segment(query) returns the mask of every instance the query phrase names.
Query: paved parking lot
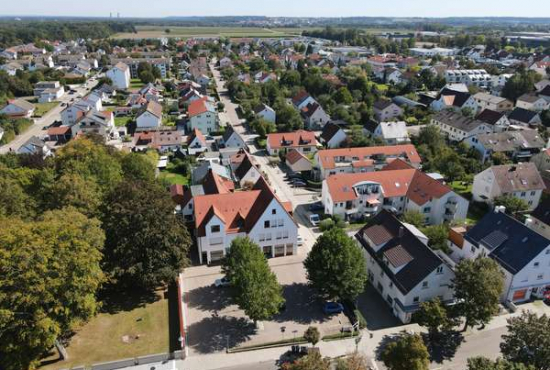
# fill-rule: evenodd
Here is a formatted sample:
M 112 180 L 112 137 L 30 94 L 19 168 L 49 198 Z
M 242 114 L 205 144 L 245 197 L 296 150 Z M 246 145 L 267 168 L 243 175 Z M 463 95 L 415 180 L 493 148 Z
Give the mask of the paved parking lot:
M 343 326 L 349 326 L 349 321 L 343 314 L 328 316 L 322 312 L 322 301 L 313 298 L 312 290 L 306 284 L 305 270 L 300 256 L 275 258 L 270 260 L 270 264 L 284 290 L 284 295 L 287 301 L 286 310 L 269 321 L 263 322 L 263 329 L 257 330 L 253 324 L 236 305 L 232 304 L 228 289 L 222 288 L 216 288 L 212 285 L 216 279 L 222 276 L 218 267 L 199 266 L 187 269 L 184 275 L 185 300 L 187 308 L 186 313 L 188 338 L 187 342 L 191 355 L 217 352 L 225 350 L 226 346 L 232 347 L 258 344 L 276 341 L 293 337 L 301 336 L 308 326 L 317 326 L 322 335 L 338 333 Z

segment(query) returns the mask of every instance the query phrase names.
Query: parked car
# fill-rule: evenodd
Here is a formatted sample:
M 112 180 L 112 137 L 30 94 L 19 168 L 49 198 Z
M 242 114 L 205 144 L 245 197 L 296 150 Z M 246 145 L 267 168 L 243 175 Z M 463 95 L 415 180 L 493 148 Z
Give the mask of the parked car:
M 306 182 L 302 181 L 304 180 L 295 179 L 292 181 L 292 185 L 295 187 L 305 187 L 307 186 Z
M 311 224 L 315 227 L 319 225 L 320 221 L 321 221 L 319 215 L 317 214 L 312 214 L 309 216 L 309 220 Z
M 293 179 L 298 179 L 303 181 L 302 176 L 298 174 L 286 174 L 285 179 L 286 179 L 290 181 L 295 180 Z
M 216 288 L 218 288 L 225 287 L 230 285 L 230 280 L 226 277 L 222 277 L 224 278 L 216 279 L 214 284 Z
M 326 302 L 323 307 L 323 312 L 326 314 L 338 314 L 343 312 L 344 308 L 342 304 L 337 302 Z
M 302 237 L 298 235 L 297 238 L 297 246 L 301 246 L 303 245 L 303 241 Z
M 310 212 L 315 212 L 324 210 L 324 207 L 321 201 L 316 202 L 311 204 L 309 204 L 308 208 Z

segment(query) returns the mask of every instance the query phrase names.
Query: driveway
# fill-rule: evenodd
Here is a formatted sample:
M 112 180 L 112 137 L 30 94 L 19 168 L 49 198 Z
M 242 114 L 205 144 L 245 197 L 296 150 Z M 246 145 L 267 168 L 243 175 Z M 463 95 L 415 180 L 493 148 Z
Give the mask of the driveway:
M 369 283 L 363 293 L 358 298 L 358 308 L 366 320 L 367 322 L 367 329 L 372 331 L 400 326 L 403 324 L 393 315 L 389 306 L 380 295 L 373 286 Z
M 229 289 L 213 287 L 214 280 L 222 276 L 219 267 L 200 266 L 187 269 L 184 274 L 184 289 L 185 293 L 188 342 L 190 355 L 220 352 L 229 347 L 245 346 L 266 343 L 301 336 L 309 326 L 317 326 L 322 335 L 338 333 L 343 326 L 348 326 L 349 322 L 344 314 L 334 315 L 325 315 L 322 311 L 322 302 L 315 298 L 313 292 L 307 285 L 305 270 L 300 256 L 273 258 L 268 262 L 283 288 L 283 294 L 286 300 L 286 310 L 267 321 L 262 322 L 264 328 L 258 329 L 232 301 Z

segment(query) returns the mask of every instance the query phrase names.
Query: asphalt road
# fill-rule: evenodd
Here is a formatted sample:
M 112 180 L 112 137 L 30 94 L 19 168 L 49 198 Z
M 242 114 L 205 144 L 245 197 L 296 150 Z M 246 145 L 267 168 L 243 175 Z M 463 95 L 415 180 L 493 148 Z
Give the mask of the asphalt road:
M 10 151 L 17 151 L 27 140 L 33 136 L 41 137 L 46 134 L 46 128 L 56 121 L 61 119 L 60 114 L 65 107 L 61 107 L 61 103 L 68 103 L 73 97 L 76 101 L 79 95 L 85 96 L 89 91 L 97 85 L 97 80 L 93 81 L 88 80 L 86 84 L 73 87 L 77 92 L 69 96 L 68 90 L 60 100 L 58 105 L 52 109 L 42 117 L 36 120 L 33 126 L 32 126 L 26 131 L 20 135 L 16 136 L 16 138 L 9 143 L 0 147 L 0 154 L 4 154 Z

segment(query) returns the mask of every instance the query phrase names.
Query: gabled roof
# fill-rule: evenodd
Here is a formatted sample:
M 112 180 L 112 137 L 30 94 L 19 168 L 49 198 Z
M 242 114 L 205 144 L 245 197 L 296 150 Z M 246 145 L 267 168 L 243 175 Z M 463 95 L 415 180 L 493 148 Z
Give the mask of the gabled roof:
M 508 119 L 518 121 L 524 123 L 530 123 L 538 114 L 537 112 L 529 110 L 522 108 L 517 107 L 509 114 Z
M 373 109 L 381 111 L 389 107 L 393 104 L 394 104 L 392 100 L 378 99 L 380 100 L 375 101 L 373 105 Z
M 488 255 L 494 259 L 505 269 L 514 275 L 519 272 L 550 245 L 550 240 L 537 233 L 518 221 L 502 212 L 490 212 L 485 215 L 476 225 L 465 234 L 465 239 L 471 243 L 477 246 L 481 244 L 492 252 Z
M 495 125 L 503 116 L 505 116 L 503 112 L 498 112 L 488 109 L 484 109 L 477 117 L 476 119 L 483 122 L 491 125 Z
M 124 72 L 128 70 L 129 70 L 129 66 L 122 62 L 118 62 L 118 64 L 117 62 L 113 68 L 116 68 Z
M 198 139 L 201 145 L 202 146 L 206 146 L 207 142 L 204 136 L 201 132 L 201 131 L 196 128 L 195 128 L 187 140 L 187 143 L 190 144 L 196 139 Z
M 410 144 L 405 145 L 383 146 L 369 147 L 332 149 L 321 150 L 317 152 L 317 156 L 319 159 L 319 164 L 325 169 L 334 169 L 340 157 L 352 158 L 355 157 L 359 160 L 370 159 L 376 156 L 382 155 L 387 156 L 402 156 L 412 163 L 417 164 L 421 164 L 421 159 L 414 145 Z
M 550 97 L 550 85 L 546 85 L 540 92 L 539 90 L 539 95 L 541 96 L 545 96 Z
M 289 151 L 286 156 L 286 161 L 292 165 L 298 162 L 299 160 L 304 159 L 308 161 L 310 160 L 302 153 L 294 149 L 293 149 Z
M 480 126 L 486 124 L 479 120 L 464 116 L 464 115 L 458 112 L 450 111 L 441 111 L 436 114 L 433 119 L 439 122 L 465 132 L 470 132 Z
M 414 288 L 420 284 L 436 269 L 444 262 L 427 246 L 421 241 L 402 223 L 390 212 L 383 210 L 378 215 L 374 216 L 366 226 L 358 232 L 355 236 L 362 246 L 384 271 L 394 284 L 403 294 L 407 294 Z M 370 245 L 364 234 L 368 234 L 368 238 L 372 240 L 373 232 L 374 228 L 383 229 L 383 238 L 378 238 L 383 242 L 377 245 L 385 243 L 377 252 L 374 247 Z M 385 264 L 384 259 L 387 259 L 395 268 L 402 267 L 397 273 L 394 273 L 390 267 Z
M 309 93 L 308 93 L 304 90 L 300 92 L 295 96 L 292 99 L 293 104 L 296 106 L 300 105 L 300 104 L 308 98 L 310 97 Z
M 205 194 L 224 194 L 228 193 L 233 192 L 235 188 L 233 182 L 229 179 L 223 178 L 216 173 L 211 169 L 210 169 L 204 178 L 202 183 L 203 189 Z
M 493 172 L 496 181 L 500 189 L 501 193 L 508 193 L 516 191 L 522 191 L 543 190 L 546 188 L 540 174 L 537 169 L 534 163 L 520 163 L 520 164 L 493 166 L 487 170 Z
M 142 113 L 148 112 L 154 115 L 155 117 L 160 118 L 162 117 L 162 106 L 158 103 L 156 101 L 150 100 L 146 105 L 144 110 Z
M 341 129 L 340 127 L 333 123 L 329 122 L 324 127 L 320 136 L 320 137 L 324 142 L 328 143 Z
M 477 135 L 477 139 L 486 149 L 490 149 L 494 152 L 512 152 L 517 150 L 540 149 L 544 148 L 545 142 L 536 130 L 525 129 L 527 130 L 515 131 L 506 131 L 498 133 L 481 134 Z
M 313 132 L 302 130 L 297 130 L 299 131 L 284 133 L 276 133 L 268 134 L 267 138 L 270 148 L 274 149 L 278 149 L 288 147 L 315 146 L 316 142 L 315 133 Z
M 31 103 L 23 99 L 17 99 L 13 100 L 8 101 L 8 105 L 13 105 L 18 107 L 26 111 L 30 111 L 35 109 L 35 106 Z
M 318 103 L 314 102 L 312 103 L 310 103 L 306 106 L 301 109 L 302 114 L 306 117 L 312 117 L 315 112 L 322 108 Z
M 524 94 L 517 99 L 518 103 L 519 101 L 533 104 L 540 100 L 545 100 L 541 97 L 533 94 Z
M 214 107 L 212 103 L 208 101 L 208 97 L 204 97 L 196 100 L 190 103 L 188 109 L 188 115 L 190 118 L 207 112 L 214 113 L 216 112 Z
M 471 98 L 471 94 L 463 92 L 447 89 L 449 88 L 443 88 L 436 100 L 440 100 L 442 96 L 444 101 L 447 106 L 454 106 L 460 108 Z
M 531 216 L 534 217 L 540 221 L 547 225 L 550 225 L 550 197 L 543 197 L 543 198 L 537 207 L 532 213 L 531 211 Z
M 238 167 L 235 170 L 235 175 L 239 180 L 245 177 L 246 175 L 249 171 L 254 165 L 248 153 L 244 152 L 244 156 Z

